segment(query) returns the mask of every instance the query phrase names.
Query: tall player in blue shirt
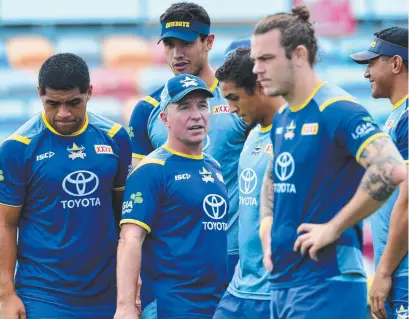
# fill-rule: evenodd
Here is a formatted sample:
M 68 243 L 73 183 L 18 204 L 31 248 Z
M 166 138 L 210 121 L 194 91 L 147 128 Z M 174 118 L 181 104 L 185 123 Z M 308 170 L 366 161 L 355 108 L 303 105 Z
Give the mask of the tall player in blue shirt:
M 86 112 L 86 106 L 92 95 L 88 67 L 80 57 L 70 54 L 59 54 L 49 58 L 40 68 L 38 92 L 44 106 L 44 112 L 35 116 L 6 140 L 0 150 L 0 317 L 10 319 L 26 318 L 24 313 L 31 319 L 53 318 L 82 319 L 112 318 L 115 310 L 116 282 L 115 278 L 116 252 L 118 237 L 115 220 L 120 219 L 124 186 L 131 161 L 131 146 L 128 134 L 120 125 L 97 115 Z M 14 271 L 17 258 L 18 264 L 14 283 Z M 18 245 L 16 239 L 17 226 L 19 230 Z
M 229 272 L 231 277 L 238 260 L 238 241 L 237 237 L 238 227 L 238 217 L 237 213 L 238 205 L 237 170 L 239 156 L 247 136 L 247 129 L 244 122 L 235 114 L 230 114 L 227 102 L 223 97 L 213 70 L 209 63 L 208 56 L 216 36 L 210 32 L 210 19 L 204 8 L 197 4 L 182 2 L 171 5 L 160 18 L 162 29 L 160 41 L 163 41 L 166 60 L 175 75 L 188 73 L 200 77 L 207 85 L 214 95 L 209 101 L 211 114 L 210 119 L 210 128 L 204 144 L 204 151 L 215 158 L 221 165 L 224 178 L 229 192 L 230 206 L 228 226 L 228 234 Z M 130 126 L 133 148 L 134 166 L 142 158 L 165 143 L 167 139 L 167 131 L 159 116 L 161 111 L 158 107 L 163 86 L 137 104 L 131 117 Z
M 271 271 L 272 291 L 271 318 L 356 319 L 367 318 L 366 285 L 362 257 L 362 228 L 359 221 L 374 212 L 406 177 L 406 169 L 402 158 L 388 135 L 380 130 L 366 110 L 350 95 L 338 87 L 319 80 L 313 68 L 317 50 L 317 44 L 312 24 L 308 21 L 309 13 L 305 6 L 293 8 L 291 13 L 275 14 L 260 21 L 254 29 L 252 43 L 252 56 L 255 61 L 255 70 L 266 95 L 283 96 L 289 104 L 276 113 L 271 133 L 274 158 L 268 165 L 262 191 L 261 212 L 265 229 L 271 228 L 270 238 L 263 235 L 264 262 Z
M 378 318 L 409 317 L 408 300 L 408 187 L 406 179 L 381 208 L 371 217 L 372 233 L 374 244 L 376 271 L 369 296 L 371 300 L 371 308 L 374 315 Z M 356 63 L 368 65 L 364 75 L 371 83 L 373 98 L 388 98 L 393 106 L 392 111 L 385 124 L 383 130 L 390 135 L 407 165 L 408 161 L 408 28 L 392 27 L 376 33 L 375 38 L 367 51 L 352 54 L 351 57 Z
M 252 71 L 254 65 L 250 55 L 250 49 L 240 48 L 233 53 L 217 71 L 216 75 L 220 82 L 220 86 L 224 96 L 229 102 L 230 111 L 235 112 L 245 120 L 248 127 L 252 128 L 240 156 L 238 175 L 239 179 L 239 262 L 236 268 L 233 278 L 216 311 L 214 319 L 234 319 L 239 318 L 270 319 L 270 283 L 268 279 L 269 274 L 263 265 L 263 255 L 259 237 L 260 220 L 259 215 L 259 208 L 261 184 L 272 149 L 270 134 L 274 114 L 285 102 L 282 97 L 271 97 L 264 94 L 263 89 L 257 82 L 257 76 Z
M 125 319 L 137 318 L 135 303 L 138 276 L 140 271 L 143 283 L 141 294 L 143 308 L 156 301 L 157 314 L 153 316 L 159 319 L 204 319 L 212 317 L 227 284 L 227 222 L 228 202 L 227 191 L 219 165 L 212 157 L 203 154 L 204 141 L 208 131 L 210 113 L 208 99 L 215 96 L 198 76 L 181 74 L 168 81 L 164 89 L 160 106 L 160 117 L 169 131 L 167 143 L 144 158 L 128 177 L 122 213 L 120 240 L 118 251 L 118 304 L 115 319 Z

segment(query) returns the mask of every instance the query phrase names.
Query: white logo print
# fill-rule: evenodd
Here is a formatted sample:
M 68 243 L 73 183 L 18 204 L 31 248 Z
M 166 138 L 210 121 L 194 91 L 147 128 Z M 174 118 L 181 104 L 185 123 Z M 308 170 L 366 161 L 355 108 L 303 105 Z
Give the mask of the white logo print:
M 93 173 L 85 170 L 76 171 L 66 176 L 62 184 L 64 191 L 70 195 L 77 197 L 81 197 L 86 196 L 91 194 L 98 188 L 99 184 L 99 180 L 97 176 Z
M 187 76 L 186 77 L 185 79 L 180 81 L 180 83 L 184 84 L 181 86 L 185 88 L 187 87 L 192 86 L 198 86 L 198 81 L 197 83 L 196 79 L 191 78 Z
M 291 154 L 287 152 L 284 152 L 279 155 L 276 160 L 275 165 L 275 173 L 277 176 L 281 181 L 285 181 L 292 177 L 293 174 L 295 170 L 295 163 L 293 158 Z
M 36 161 L 40 161 L 44 159 L 48 159 L 52 158 L 55 154 L 55 153 L 51 151 L 40 155 L 37 155 L 36 160 Z
M 207 169 L 203 167 L 201 172 L 200 170 L 199 173 L 202 177 L 202 180 L 207 184 L 209 182 L 214 183 L 214 178 L 212 177 L 212 173 L 210 171 L 206 170 Z
M 83 170 L 79 170 L 71 173 L 65 177 L 62 183 L 62 187 L 65 192 L 70 195 L 75 197 L 75 199 L 65 200 L 61 201 L 64 209 L 68 208 L 70 209 L 75 208 L 86 207 L 90 206 L 93 207 L 97 206 L 101 206 L 100 198 L 87 198 L 86 196 L 93 194 L 97 190 L 99 186 L 99 179 L 97 175 L 91 172 Z
M 216 194 L 210 194 L 205 197 L 203 203 L 203 207 L 204 211 L 208 217 L 210 217 L 212 221 L 202 222 L 204 230 L 227 231 L 227 223 L 219 221 L 227 214 L 227 203 L 225 199 L 221 196 Z
M 242 193 L 246 195 L 251 194 L 255 189 L 257 185 L 257 177 L 256 173 L 253 169 L 249 168 L 247 168 L 241 172 L 239 182 L 239 188 Z
M 408 319 L 409 317 L 409 309 L 405 309 L 403 305 L 400 305 L 402 306 L 398 309 L 396 309 L 397 319 Z

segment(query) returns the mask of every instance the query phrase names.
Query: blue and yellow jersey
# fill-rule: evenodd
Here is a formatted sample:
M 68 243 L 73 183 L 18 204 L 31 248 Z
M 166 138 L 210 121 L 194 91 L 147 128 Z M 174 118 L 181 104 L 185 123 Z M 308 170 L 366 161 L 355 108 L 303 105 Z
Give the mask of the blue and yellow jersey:
M 22 295 L 29 295 L 50 300 L 74 300 L 84 302 L 90 298 L 107 298 L 107 303 L 115 303 L 116 287 L 115 273 L 116 261 L 117 234 L 114 219 L 112 191 L 123 191 L 131 160 L 131 147 L 128 132 L 117 123 L 88 112 L 83 128 L 71 135 L 61 135 L 50 126 L 43 113 L 35 116 L 5 141 L 0 149 L 0 168 L 2 177 L 0 181 L 0 201 L 1 205 L 22 207 L 19 223 L 19 233 L 17 259 L 18 263 L 15 281 L 17 292 Z
M 274 155 L 273 165 L 274 195 L 272 238 L 272 252 L 274 269 L 271 275 L 273 286 L 282 288 L 296 286 L 325 278 L 351 274 L 365 276 L 362 258 L 362 227 L 361 223 L 345 231 L 335 243 L 319 251 L 317 262 L 292 250 L 297 237 L 296 229 L 303 223 L 325 223 L 332 219 L 350 200 L 356 191 L 364 173 L 363 169 L 358 162 L 366 146 L 376 138 L 388 135 L 381 131 L 367 111 L 354 98 L 337 86 L 322 82 L 314 90 L 305 103 L 298 107 L 283 106 L 275 116 L 271 135 Z
M 407 96 L 395 104 L 392 111 L 385 124 L 383 130 L 390 135 L 395 144 L 406 163 L 409 163 L 408 158 L 408 98 Z M 390 219 L 392 211 L 399 194 L 399 189 L 396 189 L 389 199 L 378 209 L 376 213 L 371 216 L 371 224 L 374 249 L 375 265 L 377 266 L 385 248 L 388 236 L 389 230 Z M 398 268 L 394 273 L 394 277 L 408 276 L 408 254 L 402 260 Z
M 271 127 L 262 127 L 258 125 L 250 132 L 240 157 L 238 174 L 239 178 L 239 253 L 240 259 L 234 275 L 228 289 L 231 294 L 239 298 L 263 300 L 270 300 L 270 284 L 268 278 L 269 274 L 266 270 L 262 262 L 263 254 L 259 236 L 260 220 L 260 197 L 261 187 L 265 171 L 272 152 L 272 147 L 270 135 Z
M 226 100 L 223 97 L 216 79 L 214 83 L 210 88 L 216 96 L 208 101 L 210 101 L 211 114 L 210 119 L 209 132 L 204 142 L 204 151 L 213 157 L 220 163 L 225 182 L 229 192 L 230 209 L 229 213 L 228 232 L 228 249 L 230 253 L 238 254 L 238 242 L 237 238 L 238 228 L 237 216 L 238 202 L 237 172 L 239 157 L 247 136 L 247 129 L 245 123 L 235 114 L 231 114 Z M 153 150 L 158 148 L 165 144 L 167 140 L 167 129 L 163 123 L 159 116 L 160 112 L 160 95 L 163 87 L 137 104 L 130 121 L 130 130 L 133 142 L 133 157 L 142 158 L 148 154 Z
M 211 318 L 227 285 L 227 224 L 228 202 L 227 191 L 219 165 L 216 161 L 207 155 L 192 156 L 179 153 L 164 145 L 143 159 L 129 176 L 126 185 L 121 224 L 132 223 L 144 228 L 148 233 L 142 248 L 142 260 L 141 277 L 143 282 L 141 295 L 143 308 L 154 299 L 157 299 L 158 318 L 193 318 L 199 318 L 198 314 L 202 314 L 204 318 Z

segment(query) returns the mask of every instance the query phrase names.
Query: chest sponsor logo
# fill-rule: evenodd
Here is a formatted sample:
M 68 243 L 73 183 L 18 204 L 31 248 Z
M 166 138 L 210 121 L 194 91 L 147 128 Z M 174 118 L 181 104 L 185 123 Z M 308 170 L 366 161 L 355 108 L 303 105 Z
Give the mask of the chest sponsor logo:
M 375 125 L 371 122 L 364 122 L 366 123 L 359 124 L 356 128 L 354 132 L 352 134 L 353 139 L 357 139 L 362 138 L 366 136 L 375 130 Z
M 301 130 L 301 135 L 317 135 L 318 133 L 319 126 L 318 123 L 304 123 Z
M 216 176 L 220 182 L 224 183 L 224 180 L 222 174 L 217 172 L 216 175 Z
M 67 151 L 70 153 L 68 157 L 74 160 L 78 158 L 85 159 L 86 155 L 85 151 L 84 153 L 85 147 L 83 146 L 78 147 L 74 142 L 73 145 L 71 148 L 67 148 Z
M 270 154 L 272 154 L 273 153 L 272 148 L 272 144 L 267 144 L 264 149 L 264 152 Z
M 49 159 L 53 157 L 55 154 L 54 152 L 50 151 L 51 152 L 47 152 L 43 154 L 39 155 L 36 156 L 36 161 L 40 161 L 45 159 Z
M 205 213 L 210 219 L 210 221 L 202 222 L 204 229 L 205 230 L 227 231 L 227 223 L 220 221 L 222 219 L 226 216 L 227 212 L 227 203 L 225 199 L 221 196 L 217 194 L 208 194 L 203 201 L 203 209 Z
M 239 180 L 239 189 L 241 194 L 239 196 L 239 201 L 240 205 L 255 206 L 257 206 L 257 200 L 255 196 L 241 196 L 244 195 L 248 195 L 252 194 L 257 187 L 258 181 L 257 175 L 255 171 L 251 168 L 247 168 L 241 172 Z
M 66 200 L 61 201 L 64 209 L 80 208 L 100 206 L 101 205 L 100 198 L 92 196 L 99 186 L 99 179 L 97 175 L 92 172 L 84 170 L 80 170 L 71 173 L 65 177 L 62 183 L 62 187 L 66 194 L 67 194 L 75 198 L 74 199 Z
M 191 175 L 186 173 L 185 174 L 181 174 L 175 175 L 175 179 L 176 181 L 185 180 L 189 180 L 191 177 Z
M 206 170 L 207 169 L 203 167 L 201 172 L 200 170 L 199 173 L 202 177 L 202 180 L 207 184 L 209 182 L 214 183 L 214 178 L 212 177 L 212 173 L 210 171 Z
M 113 151 L 111 146 L 107 145 L 94 145 L 95 152 L 98 154 L 113 154 Z
M 393 127 L 394 123 L 394 120 L 388 120 L 385 124 L 383 129 L 385 132 L 389 132 Z
M 274 193 L 296 193 L 296 189 L 295 184 L 286 182 L 292 177 L 295 171 L 295 163 L 294 159 L 291 154 L 287 152 L 283 152 L 275 159 L 274 164 L 274 171 L 277 178 L 282 182 L 274 182 Z
M 276 133 L 277 135 L 281 135 L 283 132 L 283 127 L 279 127 L 277 128 L 276 129 Z
M 286 127 L 286 131 L 284 135 L 285 140 L 291 139 L 289 140 L 291 140 L 295 137 L 295 133 L 296 125 L 294 121 L 291 121 L 289 125 Z
M 230 113 L 229 108 L 229 106 L 227 105 L 221 105 L 213 107 L 213 114 L 221 114 Z

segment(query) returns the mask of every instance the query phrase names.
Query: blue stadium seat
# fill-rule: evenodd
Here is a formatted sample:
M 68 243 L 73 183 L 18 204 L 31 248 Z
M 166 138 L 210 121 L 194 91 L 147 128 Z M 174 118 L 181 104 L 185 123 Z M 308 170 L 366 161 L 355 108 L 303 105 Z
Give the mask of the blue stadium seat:
M 77 55 L 81 57 L 88 63 L 89 67 L 93 67 L 101 65 L 100 46 L 100 42 L 95 38 L 76 37 L 72 36 L 62 37 L 56 40 L 56 53 L 62 53 L 69 52 Z
M 23 70 L 19 70 L 4 68 L 0 70 L 0 98 L 2 97 L 25 98 L 29 96 L 35 96 L 37 93 L 36 86 L 37 88 L 37 75 L 33 72 Z
M 112 97 L 92 97 L 87 106 L 87 110 L 89 111 L 105 117 L 113 121 L 118 122 L 122 124 L 122 114 L 123 114 L 121 101 Z
M 149 94 L 158 89 L 165 84 L 165 82 L 170 78 L 174 76 L 170 69 L 168 65 L 159 65 L 157 66 L 151 66 L 144 68 L 140 69 L 137 73 L 136 78 L 137 85 L 140 90 L 146 94 Z

